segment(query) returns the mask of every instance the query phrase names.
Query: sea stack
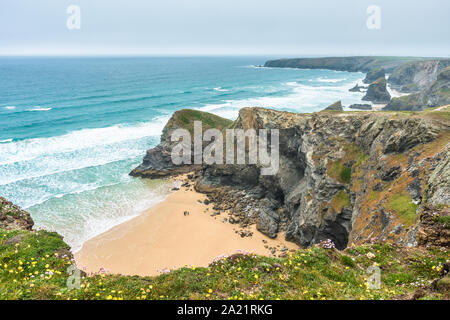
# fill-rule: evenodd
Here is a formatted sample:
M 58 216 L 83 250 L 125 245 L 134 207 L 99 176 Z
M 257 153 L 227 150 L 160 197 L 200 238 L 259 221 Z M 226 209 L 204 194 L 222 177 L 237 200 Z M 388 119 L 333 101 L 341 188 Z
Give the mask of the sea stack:
M 390 101 L 391 97 L 386 87 L 386 78 L 382 77 L 380 78 L 369 85 L 366 95 L 362 98 L 362 100 L 367 101 L 372 101 L 373 103 L 377 103 L 382 104 L 387 103 Z

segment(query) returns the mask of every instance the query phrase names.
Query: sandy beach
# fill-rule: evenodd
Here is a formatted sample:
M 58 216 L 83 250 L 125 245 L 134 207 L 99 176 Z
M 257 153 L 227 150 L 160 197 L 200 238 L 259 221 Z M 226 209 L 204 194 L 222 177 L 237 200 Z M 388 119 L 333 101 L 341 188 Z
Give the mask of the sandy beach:
M 203 202 L 207 197 L 188 188 L 183 187 L 168 196 L 164 201 L 150 208 L 137 217 L 113 228 L 102 234 L 85 242 L 81 250 L 75 254 L 77 266 L 89 273 L 98 272 L 102 267 L 110 273 L 149 276 L 158 275 L 163 270 L 180 268 L 187 265 L 192 266 L 207 266 L 217 257 L 223 255 L 230 255 L 240 250 L 265 255 L 270 255 L 270 247 L 295 249 L 297 245 L 284 241 L 284 234 L 280 233 L 276 239 L 271 239 L 257 231 L 255 225 L 248 227 L 254 234 L 250 237 L 241 237 L 236 231 L 241 227 L 221 221 L 229 215 L 225 213 L 214 217 L 210 216 L 213 204 L 205 205 Z M 184 215 L 185 210 L 190 215 Z

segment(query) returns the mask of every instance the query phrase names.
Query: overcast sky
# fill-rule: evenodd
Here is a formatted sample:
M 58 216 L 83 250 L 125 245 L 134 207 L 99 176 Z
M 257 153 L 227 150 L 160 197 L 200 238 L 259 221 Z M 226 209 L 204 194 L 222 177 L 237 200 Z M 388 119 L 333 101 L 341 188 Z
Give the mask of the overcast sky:
M 211 55 L 266 55 L 289 56 L 312 55 L 345 55 L 368 54 L 400 55 L 450 56 L 450 0 L 316 0 L 312 1 L 290 0 L 106 0 L 0 0 L 0 55 L 96 54 Z M 69 30 L 65 24 L 69 16 L 66 11 L 70 4 L 79 6 L 81 10 L 81 30 Z M 381 10 L 381 29 L 369 30 L 365 24 L 369 15 L 365 12 L 370 5 L 378 5 Z

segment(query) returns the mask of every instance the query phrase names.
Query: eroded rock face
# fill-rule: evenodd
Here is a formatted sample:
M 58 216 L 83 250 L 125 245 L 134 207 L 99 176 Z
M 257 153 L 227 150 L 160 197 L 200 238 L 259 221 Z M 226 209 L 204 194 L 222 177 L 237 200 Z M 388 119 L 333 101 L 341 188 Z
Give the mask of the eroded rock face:
M 5 198 L 0 197 L 0 228 L 7 230 L 31 230 L 34 224 L 34 223 L 29 213 L 23 210 L 19 207 L 6 200 Z
M 229 210 L 233 221 L 243 225 L 256 224 L 258 230 L 270 237 L 275 237 L 281 231 L 285 231 L 287 239 L 301 246 L 308 246 L 330 238 L 340 250 L 351 243 L 360 243 L 377 240 L 384 240 L 403 245 L 414 245 L 419 224 L 419 213 L 424 201 L 443 204 L 448 203 L 448 184 L 443 178 L 448 170 L 448 158 L 444 157 L 448 152 L 449 121 L 395 113 L 334 113 L 296 114 L 259 108 L 243 108 L 232 127 L 238 129 L 278 129 L 280 133 L 280 167 L 275 175 L 263 176 L 259 165 L 203 165 L 197 175 L 196 190 L 207 194 L 215 206 L 214 210 Z
M 438 74 L 444 69 L 450 65 L 450 59 L 438 59 L 434 60 L 420 61 L 409 62 L 402 65 L 395 69 L 389 77 L 388 82 L 393 88 L 401 92 L 417 92 L 423 90 L 429 86 L 433 81 L 437 80 Z
M 354 115 L 346 114 L 335 116 L 323 114 L 300 115 L 255 108 L 243 108 L 236 123 L 236 128 L 280 128 L 280 171 L 274 176 L 260 176 L 256 166 L 252 168 L 250 176 L 238 166 L 204 166 L 198 184 L 204 191 L 206 186 L 211 190 L 225 185 L 231 188 L 239 188 L 249 193 L 255 192 L 261 197 L 273 200 L 270 208 L 256 204 L 250 207 L 258 212 L 256 222 L 260 231 L 272 237 L 277 229 L 276 225 L 279 220 L 278 230 L 285 230 L 287 239 L 306 246 L 328 239 L 333 240 L 338 248 L 345 248 L 349 242 L 364 242 L 373 238 L 386 239 L 405 244 L 414 243 L 414 227 L 415 217 L 408 227 L 397 217 L 398 213 L 388 205 L 392 201 L 391 196 L 397 192 L 403 176 L 408 174 L 402 165 L 391 165 L 388 160 L 411 150 L 416 146 L 434 141 L 442 129 L 433 123 L 420 119 L 403 118 L 393 119 L 391 115 L 373 114 Z M 380 196 L 379 203 L 366 212 L 360 208 L 369 205 L 372 189 L 378 184 L 379 190 L 373 193 L 386 193 L 384 198 Z M 408 202 L 421 201 L 421 197 L 417 194 L 413 200 L 409 193 L 406 197 Z M 390 194 L 388 188 L 397 189 Z M 376 224 L 379 230 L 371 229 Z M 417 179 L 411 186 L 419 184 Z M 281 211 L 281 215 L 273 214 Z

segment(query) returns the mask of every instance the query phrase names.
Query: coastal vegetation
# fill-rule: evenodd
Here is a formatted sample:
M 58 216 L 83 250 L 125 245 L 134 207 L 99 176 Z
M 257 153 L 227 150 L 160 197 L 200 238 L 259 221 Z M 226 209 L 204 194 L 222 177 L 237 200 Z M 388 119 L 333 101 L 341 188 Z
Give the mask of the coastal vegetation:
M 15 230 L 11 232 L 0 228 L 0 299 L 110 300 L 197 299 L 229 299 L 233 300 L 252 299 L 303 299 L 314 300 L 345 299 L 449 299 L 449 291 L 445 289 L 446 278 L 440 279 L 448 254 L 447 249 L 437 247 L 429 248 L 406 248 L 384 243 L 377 243 L 350 247 L 343 251 L 326 248 L 320 245 L 287 253 L 282 257 L 272 257 L 258 256 L 248 253 L 238 253 L 231 256 L 218 258 L 207 267 L 188 266 L 153 277 L 124 276 L 109 274 L 105 271 L 89 275 L 82 273 L 79 284 L 72 289 L 67 285 L 76 280 L 69 270 L 74 262 L 68 246 L 59 235 L 53 232 Z M 380 267 L 381 287 L 374 289 L 368 285 L 368 278 L 372 275 L 366 271 L 369 266 Z

